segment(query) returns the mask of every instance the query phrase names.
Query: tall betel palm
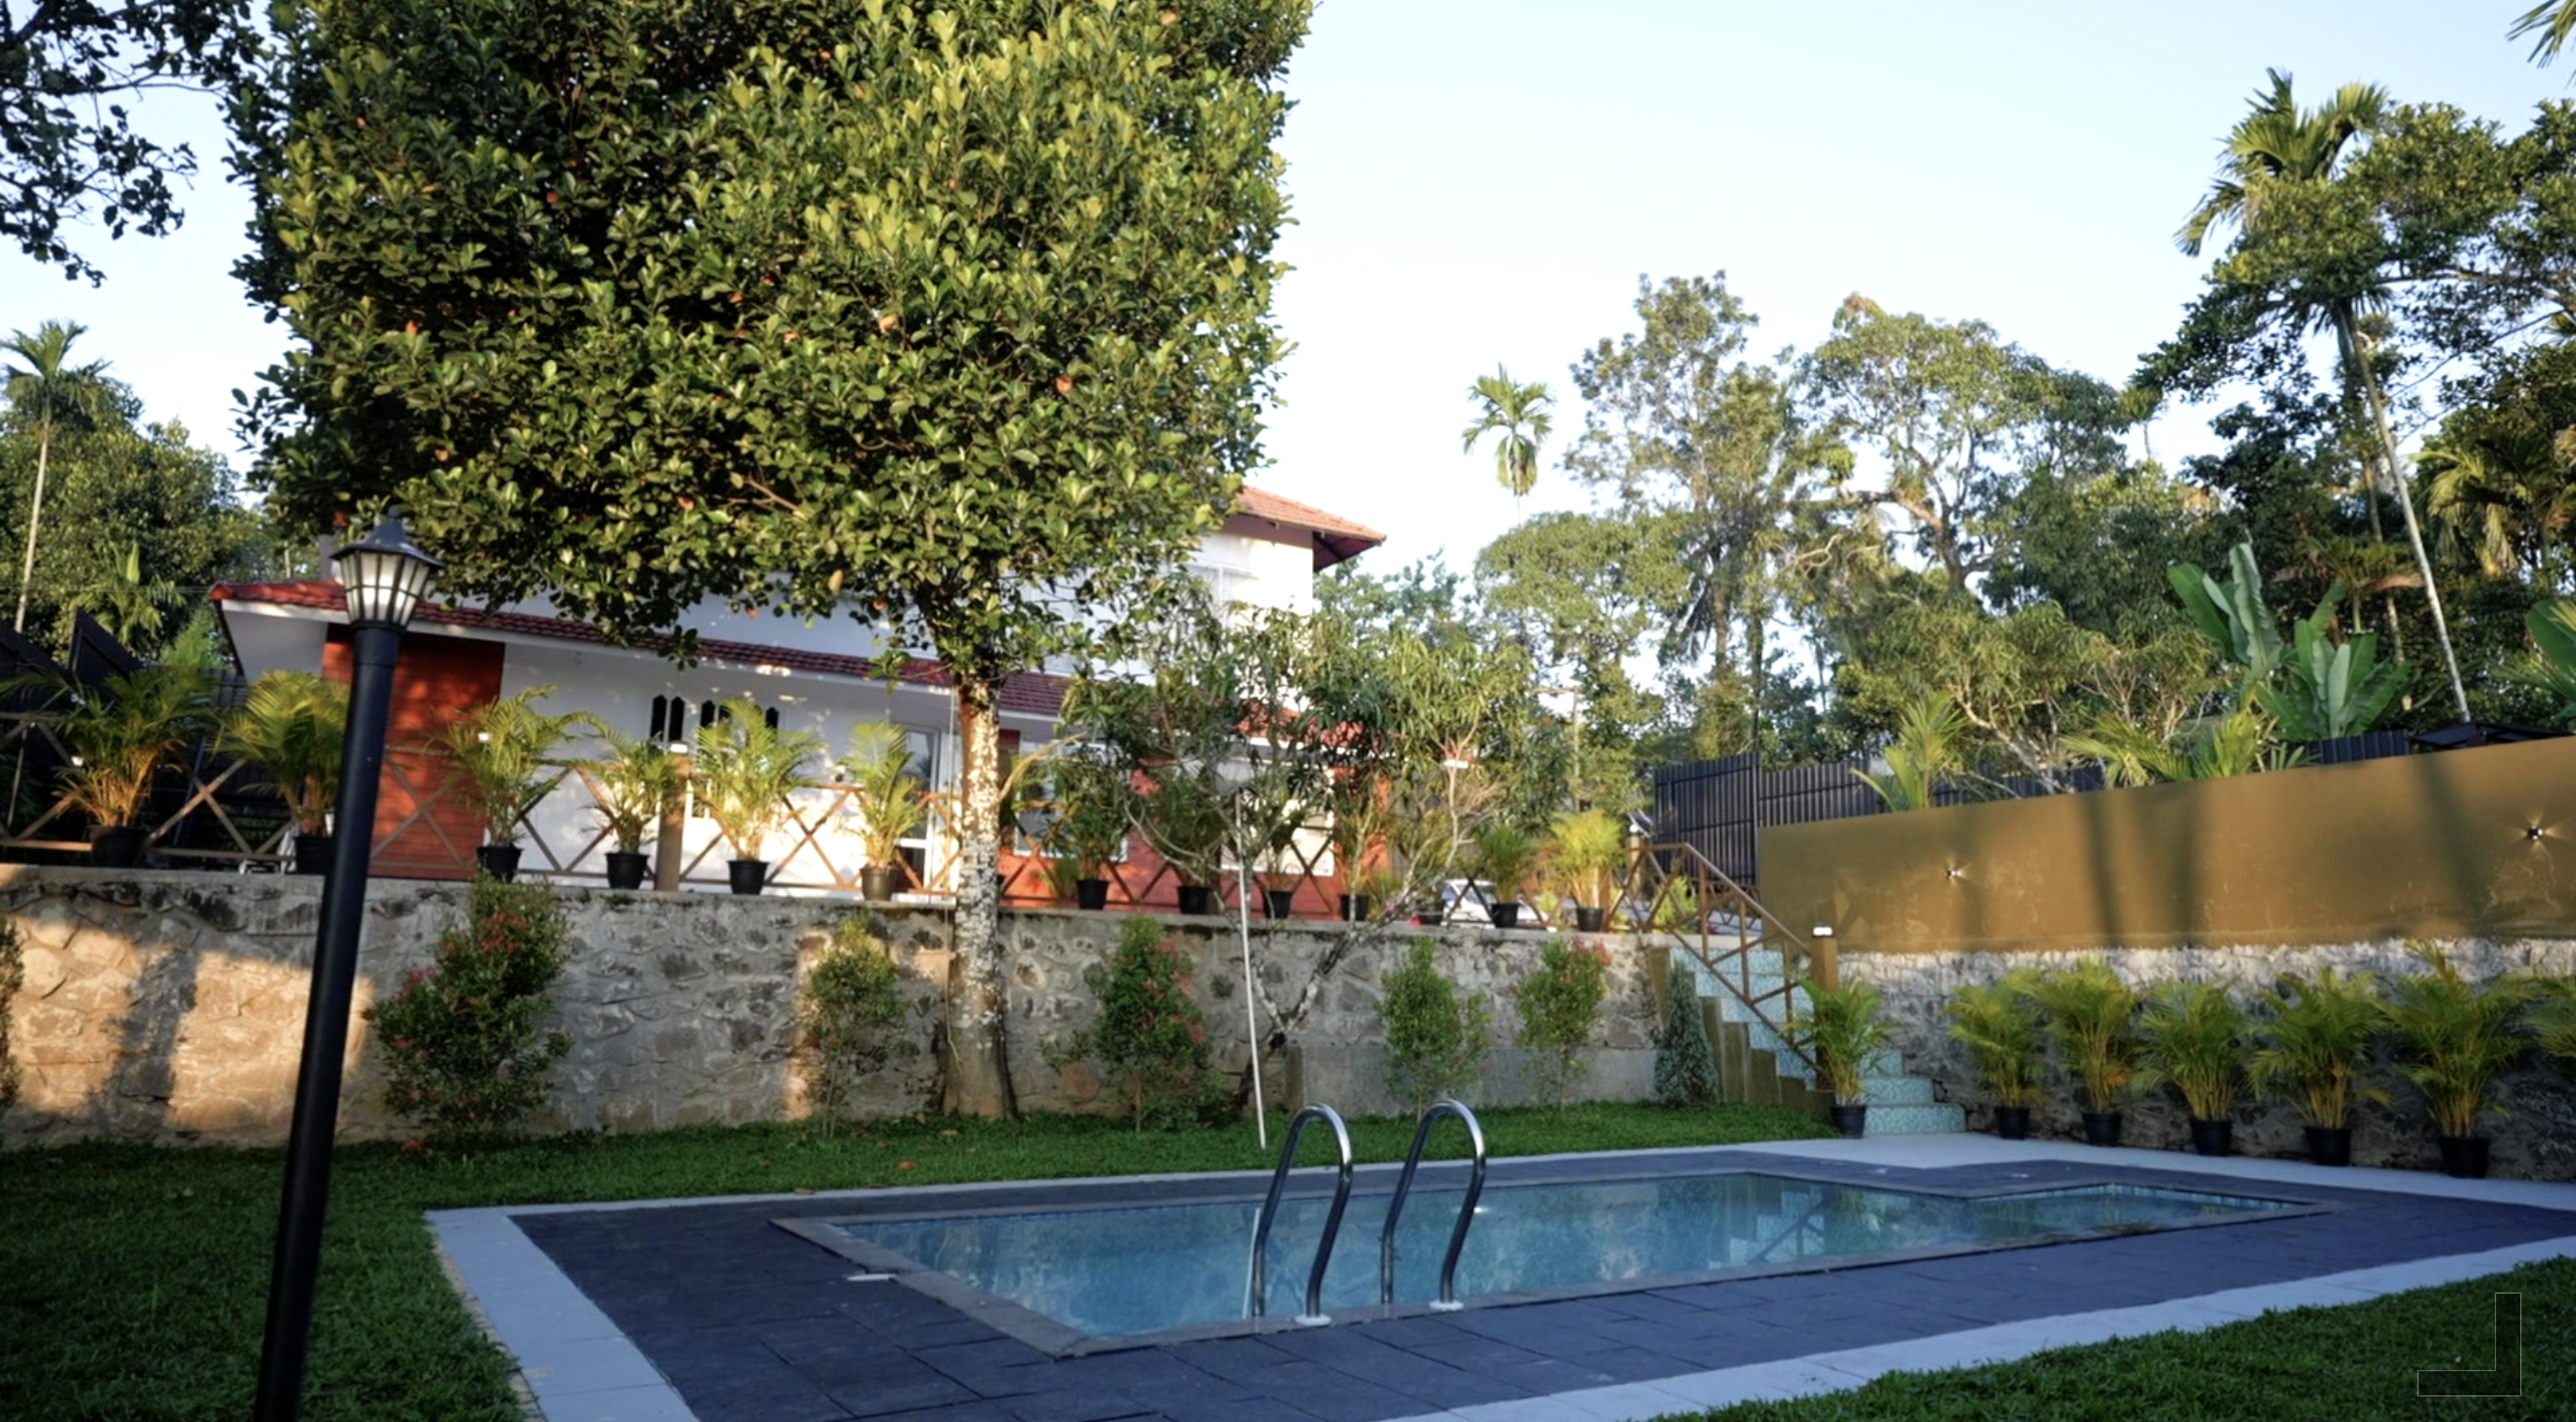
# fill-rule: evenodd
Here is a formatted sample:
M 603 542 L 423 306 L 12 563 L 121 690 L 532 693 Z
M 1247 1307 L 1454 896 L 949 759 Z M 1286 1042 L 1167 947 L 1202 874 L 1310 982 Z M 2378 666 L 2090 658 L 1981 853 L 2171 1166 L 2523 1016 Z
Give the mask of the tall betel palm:
M 2344 159 L 2380 125 L 2390 106 L 2387 91 L 2376 85 L 2346 84 L 2315 109 L 2302 109 L 2297 105 L 2290 73 L 2268 69 L 2269 89 L 2255 94 L 2249 111 L 2229 134 L 2222 171 L 2176 236 L 2182 251 L 2197 257 L 2211 231 L 2232 223 L 2240 232 L 2239 246 L 2267 235 L 2267 202 L 2290 190 L 2332 184 Z M 2375 362 L 2375 342 L 2361 318 L 2385 298 L 2376 276 L 2365 275 L 2356 283 L 2304 283 L 2286 314 L 2307 329 L 2331 329 L 2336 337 L 2339 368 L 2347 388 L 2368 409 L 2378 443 L 2378 473 L 2367 480 L 2375 500 L 2381 477 L 2399 505 L 2461 720 L 2473 720 L 2411 492 L 2399 470 L 2398 455 Z
M 1478 376 L 1468 396 L 1480 406 L 1477 420 L 1463 431 L 1462 452 L 1471 452 L 1487 433 L 1499 434 L 1495 447 L 1497 481 L 1512 494 L 1516 507 L 1536 483 L 1539 447 L 1551 432 L 1552 396 L 1544 382 L 1517 383 L 1499 363 L 1493 376 Z
M 66 424 L 92 421 L 105 406 L 104 362 L 75 366 L 68 363 L 71 344 L 88 329 L 79 324 L 48 321 L 32 335 L 20 330 L 0 345 L 0 352 L 25 363 L 0 365 L 6 372 L 6 398 L 37 437 L 37 460 L 13 630 L 23 631 L 28 609 L 52 443 L 55 433 Z

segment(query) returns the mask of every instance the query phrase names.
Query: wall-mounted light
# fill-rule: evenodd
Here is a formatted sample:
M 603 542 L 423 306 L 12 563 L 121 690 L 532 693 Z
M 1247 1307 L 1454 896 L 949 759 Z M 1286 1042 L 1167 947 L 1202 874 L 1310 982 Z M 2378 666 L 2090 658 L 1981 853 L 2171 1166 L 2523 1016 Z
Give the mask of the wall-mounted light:
M 2525 831 L 2526 839 L 2530 841 L 2538 841 L 2544 838 L 2547 832 L 2543 825 L 2535 823 L 2527 826 Z
M 1811 937 L 1820 939 L 1833 938 L 1835 931 L 1831 925 L 1818 924 L 1811 927 Z
M 1963 877 L 1963 870 L 1956 866 L 1951 866 L 1944 871 L 1948 880 L 1956 881 Z

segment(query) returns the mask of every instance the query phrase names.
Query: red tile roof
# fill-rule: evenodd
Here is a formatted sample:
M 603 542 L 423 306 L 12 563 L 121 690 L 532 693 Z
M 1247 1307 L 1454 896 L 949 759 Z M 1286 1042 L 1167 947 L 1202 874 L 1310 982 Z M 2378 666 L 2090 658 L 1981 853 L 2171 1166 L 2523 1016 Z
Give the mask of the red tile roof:
M 604 646 L 615 646 L 599 628 L 576 620 L 436 603 L 417 612 L 415 624 L 434 624 L 469 632 L 482 631 Z M 697 647 L 701 658 L 738 665 L 770 665 L 860 680 L 882 680 L 885 670 L 875 660 L 790 647 L 702 638 Z M 209 590 L 212 600 L 267 604 L 336 612 L 344 607 L 341 586 L 336 580 L 317 580 L 219 585 Z M 1069 679 L 1049 674 L 1023 672 L 1009 676 L 998 694 L 1001 710 L 1057 716 Z M 946 667 L 928 659 L 908 658 L 897 674 L 898 681 L 945 688 L 953 684 Z M 648 636 L 629 644 L 636 649 L 658 653 L 669 647 L 668 637 Z
M 1241 490 L 1236 505 L 1236 514 L 1269 521 L 1281 527 L 1302 530 L 1314 535 L 1316 569 L 1320 570 L 1384 543 L 1387 535 L 1342 516 L 1247 484 Z

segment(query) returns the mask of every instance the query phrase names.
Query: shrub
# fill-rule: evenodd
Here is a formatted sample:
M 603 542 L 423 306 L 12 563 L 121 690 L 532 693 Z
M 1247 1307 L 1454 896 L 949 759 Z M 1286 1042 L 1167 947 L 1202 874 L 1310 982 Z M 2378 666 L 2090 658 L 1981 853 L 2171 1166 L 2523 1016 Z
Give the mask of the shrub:
M 1794 1013 L 1789 1024 L 1792 1035 L 1806 1046 L 1816 1068 L 1820 1084 L 1842 1105 L 1862 1104 L 1865 1063 L 1887 1045 L 1891 1029 L 1881 1015 L 1882 999 L 1876 988 L 1855 979 L 1828 989 L 1811 978 L 1801 976 L 1795 983 L 1805 1001 L 1805 1009 Z
M 1513 989 L 1521 1026 L 1519 1044 L 1530 1052 L 1532 1077 L 1540 1095 L 1562 1109 L 1589 1068 L 1581 1053 L 1592 1032 L 1606 992 L 1608 953 L 1599 945 L 1575 946 L 1562 937 L 1552 937 L 1543 947 L 1539 969 Z
M 2141 1048 L 2132 1021 L 2137 1005 L 2137 993 L 2100 957 L 2087 957 L 2070 968 L 2042 973 L 2028 981 L 2027 992 L 2038 1005 L 2063 1065 L 2083 1086 L 2089 1110 L 2099 1113 L 2112 1111 L 2132 1085 Z
M 2028 990 L 2035 974 L 2023 968 L 2007 975 L 1999 982 L 1959 988 L 1947 1005 L 1951 1036 L 1965 1047 L 1972 1065 L 2002 1108 L 2027 1108 L 2035 1102 L 2047 1051 L 2039 1011 Z
M 470 890 L 468 927 L 442 933 L 433 967 L 414 970 L 396 995 L 366 1012 L 385 1045 L 387 1106 L 433 1136 L 460 1137 L 506 1132 L 545 1101 L 550 1067 L 570 1049 L 570 1037 L 540 1029 L 550 1005 L 548 990 L 562 970 L 562 911 L 550 888 L 477 877 Z
M 2426 972 L 2397 978 L 2381 1007 L 2397 1044 L 2400 1070 L 2422 1093 L 2441 1134 L 2457 1138 L 2474 1137 L 2494 1078 L 2515 1062 L 2530 1045 L 2518 1032 L 2520 1014 L 2543 991 L 2539 980 L 2523 975 L 2505 975 L 2482 985 L 2470 982 L 2442 952 L 2425 949 Z
M 1482 1000 L 1463 997 L 1436 966 L 1434 941 L 1424 937 L 1413 941 L 1404 963 L 1386 975 L 1381 1009 L 1386 1043 L 1386 1083 L 1391 1094 L 1409 1110 L 1418 1113 L 1443 1096 L 1459 1096 L 1473 1088 L 1491 1044 L 1489 1014 Z
M 1655 1099 L 1663 1105 L 1678 1107 L 1711 1105 L 1718 1097 L 1719 1084 L 1695 978 L 1679 953 L 1673 954 L 1666 976 L 1664 1011 L 1654 1043 L 1657 1051 L 1654 1079 Z
M 2223 981 L 2174 981 L 2159 985 L 2149 997 L 2139 1019 L 2144 1064 L 2137 1081 L 2145 1089 L 2171 1084 L 2184 1098 L 2191 1117 L 2203 1120 L 2225 1120 L 2232 1114 L 2237 1088 L 2244 1075 L 2247 1020 Z
M 2344 1128 L 2353 1096 L 2384 1102 L 2387 1094 L 2361 1080 L 2374 1043 L 2385 1024 L 2375 981 L 2367 976 L 2338 976 L 2330 966 L 2309 981 L 2287 974 L 2264 1000 L 2269 1012 L 2260 1029 L 2262 1043 L 2251 1057 L 2250 1074 L 2257 1088 L 2282 1095 L 2293 1089 L 2305 1124 L 2324 1128 Z
M 853 916 L 835 927 L 832 948 L 813 962 L 801 986 L 797 1022 L 799 1051 L 809 1060 L 814 1115 L 827 1133 L 843 1120 L 861 1081 L 906 1045 L 895 1031 L 903 1016 L 902 972 L 880 940 L 867 931 L 864 919 Z
M 12 922 L 0 918 L 0 1118 L 4 1118 L 17 1099 L 20 1083 L 19 1068 L 15 1060 L 12 1023 L 14 997 L 24 984 L 22 944 Z
M 1099 1061 L 1111 1089 L 1126 1102 L 1137 1129 L 1195 1122 L 1211 1105 L 1219 1087 L 1211 1063 L 1202 1013 L 1190 994 L 1186 960 L 1152 915 L 1128 915 L 1100 986 L 1101 1014 L 1092 1029 L 1075 1037 L 1065 1055 Z

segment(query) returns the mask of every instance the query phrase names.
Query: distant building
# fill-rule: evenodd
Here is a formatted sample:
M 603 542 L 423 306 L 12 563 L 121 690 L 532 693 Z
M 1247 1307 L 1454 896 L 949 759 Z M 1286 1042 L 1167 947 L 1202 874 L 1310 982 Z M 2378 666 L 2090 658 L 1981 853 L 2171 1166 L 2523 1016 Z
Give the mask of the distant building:
M 711 602 L 689 621 L 699 634 L 700 663 L 683 671 L 654 647 L 614 647 L 590 624 L 561 617 L 542 599 L 488 608 L 423 606 L 403 642 L 377 827 L 377 872 L 409 877 L 465 877 L 479 833 L 436 758 L 418 749 L 455 710 L 538 685 L 555 688 L 541 704 L 548 712 L 587 711 L 627 733 L 672 742 L 687 740 L 727 697 L 748 696 L 787 727 L 816 732 L 836 761 L 858 721 L 884 719 L 910 730 L 919 774 L 939 791 L 951 790 L 958 758 L 954 695 L 943 667 L 910 658 L 891 679 L 876 661 L 873 633 L 848 618 L 809 622 L 739 613 Z M 1295 610 L 1312 608 L 1314 574 L 1383 542 L 1383 535 L 1351 520 L 1264 490 L 1245 487 L 1233 515 L 1200 545 L 1188 565 L 1220 602 Z M 212 594 L 246 675 L 283 667 L 318 669 L 345 679 L 349 657 L 337 582 L 306 581 L 218 586 Z M 864 866 L 828 789 L 807 790 L 799 808 L 808 828 L 783 831 L 768 847 L 773 886 L 785 891 L 846 889 Z M 574 779 L 530 814 L 524 869 L 582 880 L 600 878 L 608 848 L 585 789 Z M 1034 670 L 1012 677 L 1001 692 L 1005 749 L 1049 739 L 1060 707 L 1064 679 Z M 692 813 L 683 842 L 688 886 L 721 889 L 730 855 L 711 821 Z M 917 879 L 944 890 L 954 842 L 936 817 L 906 851 Z M 1047 898 L 1042 873 L 1013 854 L 1005 866 L 1014 899 Z

